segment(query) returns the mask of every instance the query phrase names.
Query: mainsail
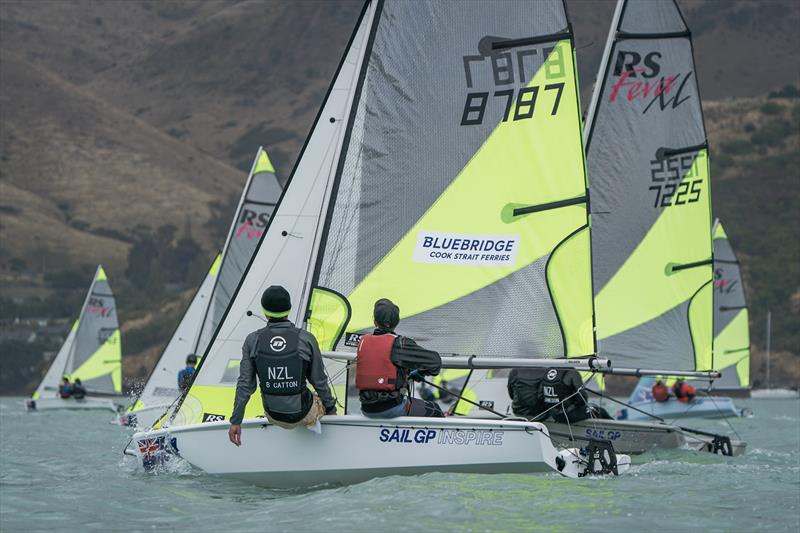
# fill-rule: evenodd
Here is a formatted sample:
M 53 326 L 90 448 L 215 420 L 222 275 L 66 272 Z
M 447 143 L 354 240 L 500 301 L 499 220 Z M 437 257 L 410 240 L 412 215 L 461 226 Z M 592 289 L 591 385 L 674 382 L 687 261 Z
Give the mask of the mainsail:
M 289 318 L 298 324 L 304 323 L 305 303 L 309 296 L 306 281 L 313 264 L 312 258 L 319 239 L 318 230 L 338 160 L 360 67 L 375 9 L 370 3 L 364 9 L 318 115 L 274 212 L 213 338 L 204 354 L 191 387 L 181 400 L 171 424 L 178 425 L 225 419 L 231 411 L 242 346 L 247 335 L 263 326 L 263 319 L 259 319 L 261 294 L 266 287 L 275 284 L 284 285 L 295 303 Z M 246 411 L 247 418 L 264 414 L 260 401 L 255 394 Z M 317 301 L 326 299 L 319 293 L 315 293 Z M 328 371 L 333 375 L 334 365 Z
M 353 336 L 371 330 L 373 302 L 386 296 L 398 304 L 402 318 L 399 331 L 442 353 L 502 357 L 556 357 L 589 355 L 595 353 L 585 172 L 571 28 L 561 0 L 534 2 L 379 2 L 379 13 L 336 179 L 313 284 L 347 297 L 352 315 L 345 337 L 335 343 L 338 350 L 351 350 Z M 312 305 L 311 322 L 337 324 L 346 313 L 322 313 Z
M 619 0 L 585 125 L 588 173 L 591 189 L 593 276 L 599 353 L 612 359 L 617 364 L 675 370 L 712 370 L 713 308 L 711 221 L 711 203 L 708 151 L 701 104 L 695 73 L 690 33 L 674 0 Z
M 122 393 L 121 360 L 121 341 L 115 299 L 102 266 L 98 267 L 82 310 L 63 372 L 73 379 L 80 379 L 88 391 L 99 393 Z
M 265 150 L 260 146 L 246 183 L 222 252 L 222 260 L 210 303 L 194 348 L 195 352 L 200 354 L 204 352 L 220 321 L 264 231 L 273 213 L 277 200 L 281 193 L 281 186 L 277 179 L 274 168 Z
M 196 343 L 209 303 L 212 290 L 219 270 L 221 255 L 218 254 L 199 288 L 196 292 L 174 332 L 147 380 L 143 389 L 133 405 L 129 408 L 129 412 L 134 412 L 143 408 L 170 404 L 181 394 L 177 386 L 177 373 L 183 366 L 186 358 L 189 354 L 193 354 Z
M 77 319 L 70 330 L 68 335 L 51 364 L 42 381 L 32 396 L 34 400 L 44 397 L 50 397 L 55 395 L 64 374 L 65 369 L 74 341 L 78 325 Z
M 714 364 L 722 373 L 722 377 L 714 383 L 716 388 L 730 390 L 750 387 L 750 348 L 748 311 L 739 263 L 722 224 L 717 220 L 714 225 L 713 237 L 714 251 Z

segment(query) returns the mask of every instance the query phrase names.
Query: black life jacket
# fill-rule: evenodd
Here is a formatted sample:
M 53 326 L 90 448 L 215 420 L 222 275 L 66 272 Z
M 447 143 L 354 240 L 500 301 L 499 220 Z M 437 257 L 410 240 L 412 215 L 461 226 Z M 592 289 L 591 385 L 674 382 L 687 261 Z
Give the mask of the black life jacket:
M 294 327 L 286 328 L 272 328 L 268 326 L 259 335 L 255 352 L 255 363 L 262 393 L 266 395 L 281 396 L 287 396 L 301 394 L 307 390 L 306 378 L 308 363 L 300 355 L 298 351 L 299 329 Z
M 514 369 L 510 372 L 508 380 L 509 392 L 512 399 L 512 409 L 515 414 L 531 418 L 536 417 L 546 409 L 552 405 L 550 404 L 545 405 L 543 401 L 542 384 L 546 370 L 541 368 L 525 368 L 521 369 Z
M 81 385 L 73 385 L 72 390 L 72 394 L 73 398 L 80 400 L 80 399 L 84 399 L 86 395 L 86 389 Z
M 578 403 L 583 404 L 582 399 L 576 395 L 571 397 L 576 391 L 575 387 L 565 384 L 564 379 L 567 372 L 572 371 L 569 369 L 561 369 L 549 368 L 546 373 L 542 385 L 542 398 L 546 409 L 561 402 L 565 402 L 563 408 L 568 411 L 575 407 Z M 556 412 L 562 409 L 556 406 L 550 413 Z

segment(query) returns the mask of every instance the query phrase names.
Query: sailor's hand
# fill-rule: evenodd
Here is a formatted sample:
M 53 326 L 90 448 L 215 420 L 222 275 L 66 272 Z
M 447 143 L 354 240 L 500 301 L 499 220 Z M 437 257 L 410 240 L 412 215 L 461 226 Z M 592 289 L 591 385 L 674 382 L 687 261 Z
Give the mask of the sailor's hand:
M 229 435 L 229 439 L 232 443 L 238 447 L 241 445 L 241 425 L 237 424 L 231 424 L 228 434 Z
M 335 415 L 337 414 L 337 410 L 336 406 L 333 406 L 325 410 L 325 415 Z

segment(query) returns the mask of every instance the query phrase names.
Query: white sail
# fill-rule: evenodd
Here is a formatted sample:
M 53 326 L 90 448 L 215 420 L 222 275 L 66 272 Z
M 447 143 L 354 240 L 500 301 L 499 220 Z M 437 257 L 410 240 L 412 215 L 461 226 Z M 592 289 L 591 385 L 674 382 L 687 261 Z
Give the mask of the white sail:
M 68 335 L 51 364 L 40 384 L 32 396 L 33 399 L 48 397 L 54 397 L 58 394 L 57 389 L 63 377 L 69 355 L 71 351 L 79 321 L 76 321 L 70 330 Z
M 263 327 L 260 308 L 260 295 L 269 285 L 282 285 L 290 292 L 294 305 L 289 318 L 297 324 L 303 324 L 304 302 L 308 289 L 306 282 L 311 267 L 320 224 L 337 164 L 345 126 L 362 57 L 371 17 L 365 15 L 344 61 L 270 222 L 256 249 L 254 257 L 233 297 L 217 331 L 200 364 L 192 387 L 180 405 L 172 426 L 227 418 L 232 408 L 234 391 L 243 342 L 248 334 Z M 260 400 L 254 397 L 245 415 L 252 416 L 263 412 Z

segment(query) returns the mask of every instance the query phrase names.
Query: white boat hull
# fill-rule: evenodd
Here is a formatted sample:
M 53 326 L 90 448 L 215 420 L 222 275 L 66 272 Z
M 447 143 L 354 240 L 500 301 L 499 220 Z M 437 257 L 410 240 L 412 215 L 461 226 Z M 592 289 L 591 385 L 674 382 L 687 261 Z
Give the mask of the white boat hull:
M 132 428 L 141 429 L 151 428 L 157 422 L 170 406 L 168 403 L 161 405 L 143 408 L 131 413 L 125 412 L 117 417 L 116 422 L 120 425 Z
M 775 388 L 771 389 L 755 389 L 751 390 L 751 398 L 758 399 L 792 399 L 800 397 L 800 391 L 791 389 L 781 388 Z
M 359 416 L 328 416 L 323 418 L 321 436 L 304 428 L 287 430 L 271 425 L 264 419 L 249 419 L 242 424 L 242 447 L 236 448 L 228 440 L 229 422 L 214 422 L 134 434 L 139 454 L 145 459 L 165 442 L 171 442 L 181 457 L 207 473 L 222 475 L 270 488 L 287 488 L 326 484 L 348 484 L 391 475 L 412 475 L 430 472 L 487 473 L 521 473 L 558 472 L 569 477 L 579 477 L 583 467 L 575 458 L 575 451 L 557 451 L 542 424 L 530 422 L 403 417 L 390 420 L 374 420 Z M 630 457 L 617 455 L 618 470 L 625 470 L 630 463 Z
M 737 408 L 731 398 L 727 397 L 698 396 L 686 404 L 672 398 L 665 402 L 647 401 L 631 403 L 629 405 L 634 408 L 623 408 L 617 414 L 617 420 L 650 420 L 653 416 L 666 419 L 689 418 L 720 418 L 748 416 L 752 413 L 747 410 Z
M 88 397 L 81 400 L 72 399 L 50 398 L 40 398 L 35 400 L 31 399 L 26 400 L 25 404 L 28 411 L 68 410 L 109 410 L 115 412 L 117 411 L 117 407 L 111 399 L 101 398 L 92 398 Z

